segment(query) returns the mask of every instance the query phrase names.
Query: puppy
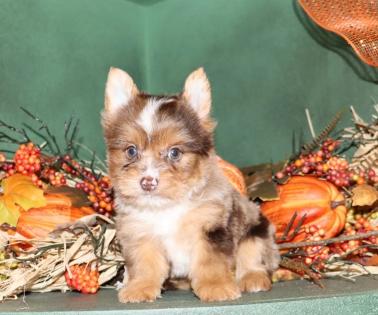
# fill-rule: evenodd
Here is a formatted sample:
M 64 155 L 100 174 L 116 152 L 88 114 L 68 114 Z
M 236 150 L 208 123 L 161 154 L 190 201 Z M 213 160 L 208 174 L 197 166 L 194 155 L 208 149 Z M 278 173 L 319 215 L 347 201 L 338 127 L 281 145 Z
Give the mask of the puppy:
M 121 69 L 111 68 L 107 79 L 105 95 L 105 107 L 102 121 L 106 143 L 109 172 L 115 193 L 117 231 L 128 271 L 124 281 L 125 286 L 119 291 L 119 299 L 122 303 L 152 301 L 160 296 L 163 285 L 168 279 L 187 279 L 195 294 L 203 301 L 218 301 L 238 299 L 242 292 L 266 291 L 271 288 L 270 273 L 278 266 L 279 256 L 274 240 L 274 228 L 261 213 L 258 206 L 239 194 L 231 185 L 217 165 L 213 136 L 215 123 L 210 116 L 211 104 L 210 86 L 204 70 L 200 68 L 187 77 L 182 94 L 167 96 L 155 96 L 139 92 L 131 77 Z

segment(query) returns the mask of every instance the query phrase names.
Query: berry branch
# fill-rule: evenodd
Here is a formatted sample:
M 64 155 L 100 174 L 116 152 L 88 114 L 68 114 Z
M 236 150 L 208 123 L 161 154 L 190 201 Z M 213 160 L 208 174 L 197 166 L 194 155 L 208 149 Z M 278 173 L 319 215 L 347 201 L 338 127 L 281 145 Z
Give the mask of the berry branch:
M 278 244 L 278 248 L 281 249 L 292 249 L 310 246 L 316 246 L 327 245 L 329 244 L 342 242 L 346 241 L 355 240 L 368 238 L 372 236 L 378 236 L 378 231 L 370 231 L 370 232 L 352 235 L 343 236 L 327 239 L 316 241 L 303 242 L 293 243 L 284 243 Z
M 40 124 L 40 126 L 39 130 L 45 130 L 49 138 L 54 145 L 56 150 L 55 152 L 58 156 L 59 155 L 61 154 L 61 150 L 56 140 L 56 138 L 51 132 L 47 124 L 41 119 L 29 111 L 22 107 L 19 108 L 30 117 Z
M 74 144 L 74 140 L 76 137 L 78 130 L 79 123 L 79 119 L 77 119 L 72 125 L 74 118 L 71 116 L 69 120 L 65 122 L 64 127 L 64 136 L 66 144 L 66 154 L 74 153 L 73 154 L 76 159 L 78 157 L 77 152 L 77 151 Z M 72 133 L 71 134 L 71 135 L 68 134 Z
M 322 288 L 324 288 L 324 286 L 320 279 L 320 275 L 311 270 L 308 266 L 303 263 L 303 262 L 287 258 L 288 257 L 282 257 L 281 261 L 280 262 L 280 267 L 287 269 L 301 276 L 303 276 L 307 275 L 314 283 L 318 285 Z

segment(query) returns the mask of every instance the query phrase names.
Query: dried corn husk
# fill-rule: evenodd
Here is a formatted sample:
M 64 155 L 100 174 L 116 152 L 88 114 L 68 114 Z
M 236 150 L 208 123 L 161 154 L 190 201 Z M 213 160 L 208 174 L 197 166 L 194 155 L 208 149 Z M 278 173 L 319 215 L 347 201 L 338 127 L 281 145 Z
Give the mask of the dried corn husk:
M 344 138 L 353 140 L 359 143 L 359 145 L 353 157 L 351 162 L 350 167 L 358 171 L 363 171 L 370 168 L 374 169 L 378 174 L 378 109 L 378 105 L 375 105 L 374 108 L 377 114 L 373 114 L 372 117 L 371 123 L 368 123 L 360 117 L 351 105 L 351 109 L 355 126 L 353 127 L 346 128 L 343 136 Z
M 1 247 L 8 253 L 8 257 L 0 262 L 0 274 L 6 279 L 0 282 L 0 301 L 26 291 L 37 292 L 64 291 L 69 290 L 64 277 L 65 270 L 69 270 L 69 266 L 96 261 L 100 272 L 99 281 L 101 285 L 113 279 L 124 263 L 115 239 L 115 229 L 112 221 L 102 215 L 91 215 L 81 219 L 71 226 L 65 227 L 53 232 L 47 239 L 27 239 L 18 234 L 10 235 L 5 232 L 0 232 Z M 32 246 L 27 250 L 15 250 L 14 245 L 24 242 Z

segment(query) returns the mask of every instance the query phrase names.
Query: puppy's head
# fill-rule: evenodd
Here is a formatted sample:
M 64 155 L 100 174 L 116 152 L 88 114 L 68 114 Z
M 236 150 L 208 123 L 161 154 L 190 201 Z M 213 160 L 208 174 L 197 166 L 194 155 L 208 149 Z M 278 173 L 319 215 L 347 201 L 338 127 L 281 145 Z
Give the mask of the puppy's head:
M 109 173 L 116 192 L 131 203 L 135 203 L 142 206 L 178 200 L 194 190 L 203 182 L 204 165 L 209 155 L 213 154 L 213 131 L 215 124 L 210 118 L 211 100 L 210 86 L 205 73 L 202 68 L 195 71 L 187 77 L 182 94 L 167 96 L 154 96 L 139 92 L 131 77 L 126 72 L 112 67 L 109 72 L 105 93 L 105 107 L 102 120 L 107 148 Z

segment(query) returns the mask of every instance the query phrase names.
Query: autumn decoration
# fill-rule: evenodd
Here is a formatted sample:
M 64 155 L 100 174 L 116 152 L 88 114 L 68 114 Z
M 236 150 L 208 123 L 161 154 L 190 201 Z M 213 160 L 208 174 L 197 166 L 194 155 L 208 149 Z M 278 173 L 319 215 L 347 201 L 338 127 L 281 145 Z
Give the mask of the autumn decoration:
M 355 123 L 353 127 L 349 127 L 336 139 L 329 137 L 340 118 L 339 112 L 317 137 L 313 132 L 313 139 L 310 143 L 302 145 L 299 151 L 294 153 L 284 164 L 270 166 L 270 175 L 268 175 L 269 165 L 256 168 L 246 168 L 244 172 L 251 199 L 263 201 L 261 205 L 263 213 L 276 225 L 276 239 L 282 255 L 281 269 L 274 276 L 275 280 L 295 278 L 299 276 L 310 278 L 321 286 L 321 277 L 339 276 L 350 279 L 362 274 L 377 273 L 378 269 L 376 262 L 378 257 L 378 182 L 377 169 L 378 117 L 374 114 L 371 123 L 366 123 L 351 106 L 352 117 Z M 356 148 L 351 160 L 344 154 L 352 148 Z M 252 179 L 261 183 L 254 187 Z M 292 270 L 297 276 L 286 271 Z M 378 114 L 378 106 L 374 107 Z
M 234 165 L 226 161 L 219 157 L 218 158 L 218 164 L 222 170 L 224 174 L 228 179 L 235 189 L 241 193 L 241 194 L 246 195 L 247 191 L 245 181 L 242 172 Z
M 46 122 L 26 109 L 21 108 L 31 122 L 20 126 L 14 126 L 0 120 L 0 143 L 7 144 L 0 153 L 0 301 L 14 297 L 26 291 L 41 292 L 74 290 L 92 295 L 105 286 L 113 286 L 125 265 L 115 235 L 113 193 L 105 164 L 96 154 L 77 140 L 78 120 L 71 118 L 66 121 L 61 138 L 53 134 Z M 363 274 L 378 273 L 378 150 L 378 106 L 376 106 L 377 115 L 373 115 L 371 122 L 366 122 L 351 108 L 354 125 L 337 134 L 333 133 L 342 113 L 338 113 L 317 136 L 312 130 L 313 140 L 299 147 L 287 160 L 274 164 L 269 163 L 240 169 L 219 157 L 218 164 L 235 189 L 261 205 L 263 213 L 272 221 L 276 228 L 276 239 L 282 255 L 281 268 L 271 277 L 276 281 L 306 278 L 323 287 L 322 278 L 339 277 L 350 279 Z
M 268 201 L 262 204 L 262 211 L 267 217 L 276 227 L 276 237 L 278 242 L 287 241 L 296 242 L 304 240 L 307 236 L 306 231 L 312 226 L 316 226 L 319 230 L 324 238 L 330 238 L 339 234 L 345 226 L 347 210 L 345 206 L 345 199 L 343 195 L 332 183 L 309 176 L 294 176 L 290 178 L 286 184 L 278 186 L 278 200 Z M 286 228 L 291 220 L 290 229 Z M 300 226 L 298 230 L 294 234 L 295 228 Z
M 74 265 L 69 269 L 65 273 L 65 278 L 67 283 L 69 287 L 83 293 L 89 294 L 93 294 L 97 292 L 99 288 L 99 272 L 96 263 L 93 263 L 88 265 L 89 264 Z

